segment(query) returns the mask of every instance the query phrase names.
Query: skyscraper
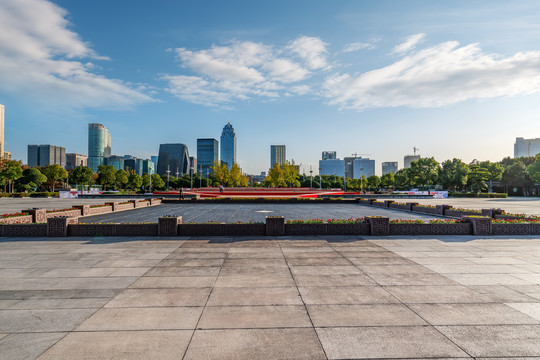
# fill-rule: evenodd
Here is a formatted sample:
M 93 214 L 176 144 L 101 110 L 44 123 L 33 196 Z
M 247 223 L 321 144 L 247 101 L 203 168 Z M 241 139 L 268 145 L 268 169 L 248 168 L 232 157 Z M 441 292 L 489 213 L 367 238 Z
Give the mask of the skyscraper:
M 105 161 L 104 159 L 111 156 L 111 135 L 106 127 L 102 124 L 90 123 L 88 130 L 88 166 L 93 170 L 91 171 L 97 172 L 99 165 L 104 165 Z
M 514 146 L 514 158 L 536 156 L 536 154 L 540 153 L 540 138 L 529 139 L 525 139 L 521 137 L 517 137 Z
M 286 146 L 284 145 L 271 145 L 270 154 L 270 168 L 272 168 L 276 163 L 280 166 L 284 164 L 286 161 Z
M 212 138 L 206 138 L 204 139 L 197 139 L 197 155 L 198 167 L 194 172 L 200 172 L 204 175 L 211 173 L 210 167 L 214 161 L 219 161 L 219 144 L 217 140 Z
M 178 170 L 179 176 L 183 176 L 185 174 L 189 174 L 190 163 L 188 149 L 186 145 L 178 143 L 179 144 L 160 144 L 159 152 L 157 173 L 160 175 L 166 175 L 168 170 L 174 176 Z
M 322 160 L 326 160 L 337 159 L 337 155 L 336 151 L 323 151 L 322 154 Z
M 113 155 L 110 156 L 104 159 L 104 165 L 113 166 L 116 171 L 125 169 L 125 160 L 123 156 Z
M 0 159 L 4 159 L 4 112 L 5 108 L 4 105 L 0 105 Z
M 28 166 L 31 167 L 51 165 L 57 164 L 64 168 L 65 168 L 66 164 L 66 159 L 65 148 L 63 147 L 52 145 L 28 145 Z
M 398 169 L 398 163 L 396 162 L 383 162 L 382 165 L 382 175 L 384 175 L 390 173 L 396 173 Z
M 221 162 L 227 165 L 227 168 L 230 170 L 235 162 L 236 164 L 236 153 L 237 143 L 235 134 L 233 126 L 229 122 L 223 129 L 221 137 Z

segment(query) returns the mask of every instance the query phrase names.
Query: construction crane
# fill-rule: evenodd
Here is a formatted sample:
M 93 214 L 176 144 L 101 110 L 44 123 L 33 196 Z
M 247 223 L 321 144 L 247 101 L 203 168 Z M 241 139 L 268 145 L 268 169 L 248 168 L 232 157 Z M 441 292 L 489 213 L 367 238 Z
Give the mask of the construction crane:
M 413 151 L 415 156 L 416 154 L 416 152 L 420 150 L 421 149 L 419 149 L 414 146 L 413 147 Z
M 372 154 L 362 154 L 355 153 L 351 154 L 351 155 L 356 158 L 360 155 L 361 156 L 372 156 Z

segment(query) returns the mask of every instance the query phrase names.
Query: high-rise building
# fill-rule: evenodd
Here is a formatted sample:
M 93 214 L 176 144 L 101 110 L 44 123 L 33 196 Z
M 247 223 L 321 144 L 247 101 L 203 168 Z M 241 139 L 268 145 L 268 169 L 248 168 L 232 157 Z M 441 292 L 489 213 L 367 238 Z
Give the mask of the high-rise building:
M 419 155 L 407 155 L 405 156 L 404 157 L 404 168 L 410 168 L 413 161 L 416 161 L 420 159 L 422 157 Z
M 8 161 L 12 160 L 11 154 L 12 153 L 8 151 L 4 151 L 3 158 L 3 160 Z
M 88 130 L 88 166 L 93 170 L 91 171 L 97 172 L 98 166 L 105 164 L 105 158 L 111 157 L 111 135 L 108 130 L 104 125 L 95 123 L 90 123 Z
M 286 146 L 284 145 L 271 145 L 270 150 L 270 168 L 272 168 L 276 163 L 280 166 L 284 164 L 286 161 Z
M 152 160 L 146 159 L 144 160 L 143 161 L 143 174 L 146 174 L 144 173 L 151 175 L 155 173 L 155 169 L 156 169 L 155 163 Z
M 382 175 L 384 175 L 390 173 L 396 173 L 398 169 L 398 162 L 383 162 L 382 165 Z
M 160 175 L 166 175 L 168 170 L 172 174 L 176 175 L 176 172 L 179 172 L 179 177 L 185 174 L 189 174 L 190 163 L 188 149 L 186 145 L 178 143 L 179 144 L 160 144 L 158 163 L 157 173 Z
M 228 122 L 223 129 L 221 137 L 221 162 L 227 165 L 227 168 L 230 170 L 235 162 L 236 164 L 237 146 L 237 142 L 234 129 L 232 125 Z
M 151 160 L 154 164 L 154 174 L 156 170 L 157 170 L 158 162 L 158 156 L 151 156 Z
M 344 177 L 345 165 L 345 160 L 341 159 L 333 158 L 335 159 L 319 160 L 319 173 L 322 175 L 335 175 L 340 177 Z
M 87 166 L 87 156 L 85 155 L 74 153 L 66 153 L 66 170 L 68 170 L 81 166 Z
M 0 159 L 4 159 L 4 113 L 5 109 L 4 105 L 0 105 Z
M 521 137 L 517 137 L 514 146 L 514 158 L 525 157 L 533 157 L 540 153 L 540 138 L 529 139 L 525 139 Z
M 52 145 L 28 145 L 28 166 L 31 167 L 51 165 L 57 164 L 64 168 L 65 168 L 66 164 L 66 159 L 65 148 L 63 147 Z
M 198 161 L 196 157 L 190 157 L 190 169 L 189 173 L 192 174 L 196 174 L 198 170 L 197 169 L 197 161 Z
M 337 159 L 337 155 L 336 151 L 323 151 L 322 154 L 322 160 L 328 160 Z
M 212 138 L 206 138 L 204 139 L 197 139 L 197 159 L 198 163 L 196 167 L 196 172 L 202 173 L 204 175 L 211 173 L 210 165 L 211 166 L 213 162 L 219 161 L 219 144 L 217 140 Z
M 112 155 L 104 159 L 104 165 L 113 166 L 116 171 L 125 169 L 125 160 L 123 156 Z
M 367 177 L 375 175 L 375 160 L 360 157 L 358 158 L 354 158 L 352 162 L 353 169 L 352 178 L 359 179 L 363 176 Z
M 124 156 L 124 169 L 130 173 L 134 172 L 136 174 L 140 176 L 144 175 L 143 174 L 143 160 L 130 156 L 130 158 L 126 158 L 126 156 Z

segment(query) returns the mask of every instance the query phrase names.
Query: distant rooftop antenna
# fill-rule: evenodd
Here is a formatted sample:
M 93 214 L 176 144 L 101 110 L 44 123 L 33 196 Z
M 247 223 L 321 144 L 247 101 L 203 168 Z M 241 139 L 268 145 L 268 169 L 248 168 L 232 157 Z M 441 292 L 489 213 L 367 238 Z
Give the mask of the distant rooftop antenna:
M 421 149 L 419 149 L 414 146 L 413 147 L 413 151 L 415 156 L 416 154 L 416 152 L 420 150 Z

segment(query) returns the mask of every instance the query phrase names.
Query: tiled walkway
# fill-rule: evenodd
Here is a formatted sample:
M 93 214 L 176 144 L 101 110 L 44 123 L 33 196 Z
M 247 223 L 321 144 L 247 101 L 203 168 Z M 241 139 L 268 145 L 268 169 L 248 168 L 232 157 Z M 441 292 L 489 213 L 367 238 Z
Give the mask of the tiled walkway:
M 247 239 L 243 238 L 187 239 L 82 239 L 66 241 L 4 240 L 0 242 L 0 359 L 235 359 L 286 359 L 491 358 L 540 357 L 540 238 L 526 238 L 508 240 L 464 237 L 418 238 L 386 238 L 331 237 L 304 239 Z

